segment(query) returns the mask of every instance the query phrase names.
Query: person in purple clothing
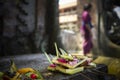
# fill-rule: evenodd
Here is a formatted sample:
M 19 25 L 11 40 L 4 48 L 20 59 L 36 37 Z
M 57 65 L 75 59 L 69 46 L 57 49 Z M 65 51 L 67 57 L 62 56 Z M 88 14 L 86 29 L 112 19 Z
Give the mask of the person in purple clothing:
M 91 27 L 92 29 L 93 27 L 91 23 L 91 17 L 89 13 L 90 13 L 92 6 L 89 2 L 88 4 L 85 4 L 83 10 L 82 15 L 81 19 L 82 17 L 82 21 L 81 32 L 83 36 L 84 41 L 83 44 L 83 52 L 85 56 L 89 53 L 90 53 L 91 50 L 93 46 L 92 39 Z

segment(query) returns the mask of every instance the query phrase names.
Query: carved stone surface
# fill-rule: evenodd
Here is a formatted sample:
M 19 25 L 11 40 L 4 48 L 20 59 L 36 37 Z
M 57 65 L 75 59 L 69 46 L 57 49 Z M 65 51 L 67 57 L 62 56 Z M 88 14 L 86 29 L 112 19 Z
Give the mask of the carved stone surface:
M 27 53 L 34 52 L 32 47 L 35 47 L 34 42 L 34 35 L 33 37 L 35 30 L 34 32 L 35 28 L 35 18 L 36 20 L 35 15 L 36 13 L 35 8 L 35 1 L 37 0 L 8 0 L 4 1 L 1 1 L 0 4 L 1 7 L 0 12 L 1 12 L 0 14 L 0 18 L 2 18 L 2 21 L 1 19 L 0 23 L 2 23 L 1 27 L 3 27 L 3 29 L 0 36 L 1 37 L 0 46 L 0 53 L 3 53 L 1 54 L 0 55 L 8 56 L 6 55 L 14 55 Z

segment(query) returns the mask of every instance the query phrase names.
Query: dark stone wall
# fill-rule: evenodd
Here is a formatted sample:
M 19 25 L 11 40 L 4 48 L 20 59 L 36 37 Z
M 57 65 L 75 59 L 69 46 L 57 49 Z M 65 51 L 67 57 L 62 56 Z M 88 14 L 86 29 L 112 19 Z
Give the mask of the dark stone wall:
M 19 55 L 23 54 L 36 53 L 41 52 L 47 48 L 47 50 L 52 51 L 52 52 L 55 51 L 54 46 L 54 42 L 61 44 L 60 41 L 60 39 L 58 35 L 59 33 L 58 8 L 58 0 L 53 0 L 49 1 L 43 0 L 1 0 L 0 2 L 0 6 L 2 6 L 0 17 L 1 17 L 0 23 L 2 23 L 0 26 L 0 28 L 2 28 L 0 32 L 1 32 L 0 37 L 0 56 Z M 51 46 L 52 44 L 52 48 Z
M 35 31 L 36 33 L 35 28 L 37 27 L 35 23 L 36 19 L 37 18 L 35 14 L 36 14 L 36 0 L 1 0 L 0 3 L 0 16 L 1 20 L 0 21 L 1 25 L 0 26 L 1 30 L 0 37 L 0 55 L 3 56 L 14 55 L 23 54 L 32 53 L 36 52 L 35 37 Z
M 35 38 L 35 42 L 38 53 L 40 51 L 41 52 L 43 47 L 47 44 L 44 43 L 46 43 L 46 39 L 47 37 L 45 35 L 45 26 L 44 28 L 45 24 L 45 16 L 46 12 L 45 14 L 46 10 L 45 8 L 47 7 L 45 7 L 46 3 L 46 0 L 37 0 L 36 6 L 37 4 L 37 10 L 36 8 L 37 11 L 36 16 L 37 14 L 36 18 L 37 16 L 37 23 L 35 24 L 37 24 L 35 36 L 37 36 Z

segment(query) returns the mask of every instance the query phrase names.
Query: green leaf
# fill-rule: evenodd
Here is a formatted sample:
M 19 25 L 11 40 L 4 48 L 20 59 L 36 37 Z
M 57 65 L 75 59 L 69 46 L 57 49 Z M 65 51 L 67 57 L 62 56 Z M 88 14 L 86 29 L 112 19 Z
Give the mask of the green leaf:
M 88 3 L 92 2 L 90 1 L 92 0 L 88 0 Z
M 3 72 L 0 72 L 0 80 L 2 80 L 2 78 L 4 74 Z
M 63 49 L 60 48 L 60 50 L 62 54 L 63 55 L 67 55 L 67 51 L 66 53 Z
M 58 56 L 59 58 L 59 54 L 60 54 L 58 50 L 57 44 L 55 43 L 54 43 L 56 51 L 57 58 Z
M 10 63 L 11 61 L 10 72 L 14 72 L 15 71 L 16 73 L 17 69 L 17 68 L 13 60 L 11 58 Z
M 20 2 L 20 0 L 16 0 L 16 4 L 19 4 Z
M 46 52 L 44 52 L 50 64 L 53 64 L 50 58 Z
M 43 80 L 43 78 L 40 72 L 36 70 L 35 71 L 38 76 L 38 80 L 39 79 Z

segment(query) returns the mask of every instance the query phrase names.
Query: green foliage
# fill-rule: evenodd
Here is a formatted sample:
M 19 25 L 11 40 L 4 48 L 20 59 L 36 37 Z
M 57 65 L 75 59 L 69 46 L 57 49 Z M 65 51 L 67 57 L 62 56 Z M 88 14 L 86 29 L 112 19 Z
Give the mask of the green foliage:
M 44 52 L 50 64 L 53 64 L 50 58 L 46 52 Z
M 16 0 L 16 4 L 19 4 L 20 2 L 20 0 Z
M 17 70 L 17 68 L 13 60 L 11 58 L 10 63 L 11 61 L 10 72 L 16 72 Z

